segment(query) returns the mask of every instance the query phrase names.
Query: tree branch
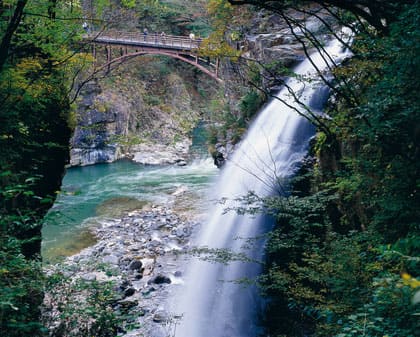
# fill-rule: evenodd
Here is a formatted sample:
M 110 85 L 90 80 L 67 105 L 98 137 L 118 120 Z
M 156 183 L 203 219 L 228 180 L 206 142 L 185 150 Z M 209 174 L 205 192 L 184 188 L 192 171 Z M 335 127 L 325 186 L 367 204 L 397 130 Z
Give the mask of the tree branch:
M 18 0 L 13 16 L 7 27 L 6 31 L 2 39 L 0 46 L 0 72 L 2 71 L 5 63 L 8 57 L 9 48 L 11 43 L 12 38 L 22 19 L 24 9 L 26 5 L 28 0 Z

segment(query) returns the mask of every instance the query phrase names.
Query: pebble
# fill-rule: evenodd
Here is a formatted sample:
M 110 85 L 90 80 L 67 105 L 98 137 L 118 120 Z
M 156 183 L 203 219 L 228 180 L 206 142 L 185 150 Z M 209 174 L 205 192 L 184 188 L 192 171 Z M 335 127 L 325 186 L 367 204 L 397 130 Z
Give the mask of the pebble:
M 183 219 L 170 209 L 164 206 L 153 206 L 145 211 L 131 211 L 119 219 L 108 219 L 92 230 L 98 239 L 98 243 L 69 258 L 61 265 L 54 266 L 64 272 L 70 277 L 81 278 L 87 281 L 115 281 L 117 290 L 120 294 L 120 299 L 116 299 L 115 308 L 130 311 L 130 317 L 135 317 L 136 321 L 140 327 L 129 333 L 119 333 L 118 336 L 151 336 L 159 335 L 160 328 L 164 326 L 170 318 L 169 312 L 162 306 L 169 295 L 170 289 L 182 283 L 180 266 L 174 251 L 187 250 L 188 238 L 197 224 Z
M 117 256 L 113 255 L 110 255 L 103 257 L 102 261 L 105 263 L 108 263 L 114 265 L 118 265 L 119 260 Z

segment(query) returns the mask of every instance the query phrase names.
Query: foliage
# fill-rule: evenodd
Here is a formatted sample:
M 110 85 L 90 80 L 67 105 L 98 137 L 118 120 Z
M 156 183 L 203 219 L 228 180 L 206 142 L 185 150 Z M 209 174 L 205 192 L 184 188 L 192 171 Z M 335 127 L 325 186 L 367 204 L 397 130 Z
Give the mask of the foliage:
M 136 28 L 142 30 L 146 28 L 151 32 L 159 32 L 164 31 L 168 34 L 179 35 L 188 35 L 191 31 L 198 36 L 207 36 L 211 30 L 205 10 L 206 0 L 190 1 L 185 0 L 167 1 L 159 1 L 155 0 L 137 1 L 130 0 L 122 2 L 123 7 L 129 9 L 133 16 L 137 18 L 137 23 Z M 126 25 L 131 23 L 124 22 L 120 22 L 119 25 Z
M 251 90 L 244 96 L 242 98 L 239 104 L 242 115 L 245 120 L 249 121 L 258 110 L 261 106 L 263 102 L 261 95 L 257 92 L 253 90 Z
M 291 8 L 300 10 L 303 7 L 307 7 L 314 3 L 318 4 L 332 14 L 337 15 L 337 8 L 342 9 L 355 15 L 358 21 L 364 20 L 375 29 L 384 33 L 388 33 L 388 25 L 396 20 L 396 15 L 401 5 L 411 5 L 416 4 L 416 0 L 397 0 L 393 1 L 371 0 L 368 3 L 363 0 L 324 0 L 320 1 L 298 0 L 275 0 L 271 1 L 259 0 L 229 0 L 230 4 L 237 5 L 250 4 L 276 12 L 283 12 Z
M 419 68 L 419 30 L 417 22 L 420 15 L 420 5 L 416 2 L 407 1 L 405 6 L 396 7 L 394 2 L 388 2 L 385 11 L 392 11 L 392 17 L 377 26 L 371 22 L 380 32 L 360 27 L 364 23 L 358 22 L 358 34 L 351 48 L 355 56 L 334 72 L 334 104 L 330 104 L 329 119 L 321 121 L 327 126 L 320 133 L 314 148 L 318 161 L 311 174 L 302 176 L 294 184 L 293 196 L 268 198 L 261 210 L 274 216 L 278 225 L 270 235 L 267 247 L 268 259 L 266 272 L 260 279 L 262 289 L 268 297 L 267 312 L 268 334 L 275 336 L 414 336 L 418 334 L 419 284 L 419 208 L 418 180 L 419 164 L 417 158 L 419 153 L 418 136 L 419 107 L 417 96 L 420 87 L 415 79 Z M 229 1 L 233 3 L 252 3 L 279 12 L 303 3 L 286 1 Z M 346 25 L 360 13 L 340 13 L 339 18 Z M 296 187 L 302 185 L 302 178 L 310 188 L 300 192 Z M 374 2 L 371 13 L 376 15 L 377 6 Z
M 121 0 L 121 4 L 123 7 L 130 8 L 134 8 L 136 5 L 136 0 Z
M 356 45 L 360 54 L 356 71 L 350 63 L 350 74 L 357 78 L 357 92 L 360 102 L 356 108 L 348 109 L 344 108 L 333 117 L 339 122 L 335 131 L 340 142 L 351 137 L 347 143 L 349 147 L 342 152 L 342 170 L 336 181 L 338 186 L 354 186 L 354 182 L 363 187 L 358 189 L 359 194 L 349 199 L 360 198 L 363 204 L 363 212 L 359 212 L 359 221 L 362 226 L 368 225 L 364 220 L 364 216 L 369 216 L 375 229 L 384 236 L 386 240 L 392 242 L 397 238 L 418 230 L 418 214 L 416 205 L 419 201 L 417 180 L 419 167 L 416 158 L 418 149 L 415 122 L 419 120 L 418 102 L 416 95 L 418 84 L 412 80 L 413 72 L 419 69 L 420 60 L 418 54 L 418 46 L 414 41 L 418 40 L 420 32 L 415 22 L 419 15 L 419 7 L 415 6 L 402 13 L 400 23 L 391 26 L 391 36 L 380 39 L 373 39 L 368 37 L 364 40 L 359 39 Z M 372 62 L 376 62 L 375 71 L 370 69 Z M 369 67 L 365 72 L 362 67 L 365 64 Z M 357 150 L 357 157 L 353 154 Z M 359 61 L 366 60 L 364 64 Z
M 242 33 L 239 27 L 241 18 L 247 14 L 242 10 L 238 10 L 233 7 L 225 0 L 210 0 L 208 3 L 207 9 L 211 19 L 212 31 L 208 38 L 204 40 L 200 47 L 202 54 L 206 56 L 219 57 L 217 56 L 229 57 L 236 61 L 240 54 L 240 52 L 235 48 L 236 41 L 240 39 Z
M 407 274 L 398 275 L 403 270 L 418 271 L 419 260 L 408 257 L 401 259 L 402 253 L 390 255 L 390 248 L 380 249 L 380 238 L 376 232 L 351 231 L 341 235 L 337 230 L 342 231 L 341 225 L 335 223 L 329 210 L 337 200 L 338 196 L 323 192 L 303 197 L 273 198 L 266 200 L 266 211 L 277 216 L 279 226 L 271 233 L 267 250 L 269 257 L 269 267 L 260 280 L 263 289 L 270 299 L 267 320 L 270 331 L 292 336 L 314 335 L 319 336 L 414 336 L 416 329 L 416 310 L 419 304 L 412 301 L 419 286 L 418 281 Z M 412 242 L 407 241 L 398 248 L 408 254 L 419 254 Z
M 0 145 L 3 151 L 0 160 L 0 247 L 1 266 L 0 281 L 2 290 L 0 294 L 1 312 L 1 335 L 8 336 L 41 335 L 43 330 L 39 320 L 39 306 L 43 297 L 43 278 L 39 261 L 42 218 L 55 200 L 55 193 L 59 189 L 64 168 L 68 155 L 70 105 L 68 95 L 74 67 L 78 62 L 70 45 L 80 37 L 81 29 L 80 20 L 65 20 L 69 16 L 78 18 L 79 8 L 60 1 L 31 1 L 26 4 L 24 16 L 20 17 L 7 47 L 1 50 L 7 56 L 0 72 Z M 11 22 L 5 12 L 9 14 L 19 7 L 19 0 L 0 4 L 2 19 L 0 25 L 0 34 L 3 40 L 7 37 Z
M 28 260 L 20 253 L 21 249 L 19 241 L 13 238 L 2 236 L 0 239 L 1 248 L 0 253 L 0 332 L 1 336 L 20 337 L 24 335 L 39 336 L 43 334 L 43 328 L 39 321 L 38 312 L 33 308 L 38 306 L 43 296 L 43 282 L 44 278 L 41 269 L 40 263 L 32 260 Z
M 55 22 L 48 26 L 49 19 L 39 21 L 39 25 L 34 25 L 30 16 L 28 21 L 24 21 L 15 36 L 13 63 L 8 63 L 0 74 L 0 98 L 2 105 L 0 120 L 0 143 L 4 151 L 0 161 L 1 183 L 0 213 L 2 214 L 2 230 L 5 235 L 12 235 L 22 239 L 39 236 L 41 218 L 51 205 L 61 181 L 62 170 L 67 157 L 67 147 L 70 131 L 67 124 L 69 111 L 68 92 L 66 88 L 66 70 L 60 63 L 71 53 L 64 47 L 57 48 L 57 44 L 63 43 L 61 37 L 62 27 L 57 32 Z M 39 253 L 39 238 L 24 245 L 24 253 L 28 256 Z M 51 34 L 57 35 L 57 41 L 45 37 Z
M 219 123 L 215 122 L 217 126 L 210 127 L 209 137 L 208 142 L 210 146 L 214 146 L 219 140 L 229 140 L 235 144 L 241 140 L 242 134 L 246 131 L 246 127 L 263 103 L 263 99 L 257 91 L 250 90 L 243 96 L 239 103 L 239 112 L 232 112 L 229 107 L 222 101 L 218 100 L 212 102 L 211 107 L 212 111 L 211 115 L 216 116 L 223 122 Z
M 104 337 L 112 337 L 116 335 L 118 327 L 122 324 L 122 318 L 115 311 L 113 306 L 120 297 L 115 290 L 115 284 L 112 282 L 99 282 L 95 280 L 90 281 L 79 278 L 75 279 L 65 277 L 61 272 L 56 272 L 48 276 L 46 286 L 46 306 L 44 309 L 45 313 L 43 319 L 46 325 L 53 327 L 50 332 L 50 336 L 81 336 Z

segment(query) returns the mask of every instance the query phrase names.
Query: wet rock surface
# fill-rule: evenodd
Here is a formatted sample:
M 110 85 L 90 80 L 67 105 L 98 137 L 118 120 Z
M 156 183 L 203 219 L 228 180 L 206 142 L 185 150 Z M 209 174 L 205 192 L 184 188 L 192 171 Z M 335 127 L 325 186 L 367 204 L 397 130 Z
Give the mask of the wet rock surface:
M 68 258 L 61 264 L 47 267 L 47 272 L 56 271 L 64 271 L 67 277 L 73 279 L 82 279 L 88 282 L 114 282 L 114 288 L 119 295 L 112 306 L 116 311 L 123 312 L 131 318 L 130 326 L 136 328 L 128 328 L 122 326 L 118 335 L 126 337 L 142 336 L 153 337 L 165 337 L 170 335 L 175 326 L 175 319 L 165 306 L 166 300 L 179 284 L 183 283 L 182 277 L 186 256 L 181 253 L 187 250 L 193 229 L 198 225 L 198 221 L 189 221 L 176 214 L 173 210 L 163 206 L 152 206 L 147 210 L 140 210 L 127 213 L 119 219 L 109 219 L 93 230 L 98 239 L 97 244 L 82 251 L 78 254 Z
M 186 166 L 189 158 L 189 150 L 191 143 L 191 141 L 187 139 L 182 140 L 174 144 L 167 145 L 157 144 L 143 144 L 137 145 L 132 147 L 131 153 L 128 157 L 134 161 L 141 164 L 150 165 L 161 165 L 174 164 L 180 166 Z

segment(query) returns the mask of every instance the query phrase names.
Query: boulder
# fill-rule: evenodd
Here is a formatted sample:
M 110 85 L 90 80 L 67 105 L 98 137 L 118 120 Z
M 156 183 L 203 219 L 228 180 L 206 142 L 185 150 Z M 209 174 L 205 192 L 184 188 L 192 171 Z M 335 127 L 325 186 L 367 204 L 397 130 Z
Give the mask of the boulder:
M 157 310 L 153 316 L 153 321 L 157 323 L 160 323 L 169 321 L 170 317 L 169 315 L 166 311 L 162 310 Z
M 150 283 L 161 284 L 169 284 L 171 283 L 171 279 L 168 277 L 160 274 L 156 276 L 149 281 Z
M 134 260 L 133 260 L 129 263 L 128 268 L 130 270 L 135 271 L 139 271 L 141 270 L 143 265 L 141 261 L 136 259 Z
M 124 296 L 127 297 L 129 297 L 133 295 L 135 295 L 133 294 L 137 291 L 134 288 L 130 287 L 131 288 L 127 288 L 124 292 Z

